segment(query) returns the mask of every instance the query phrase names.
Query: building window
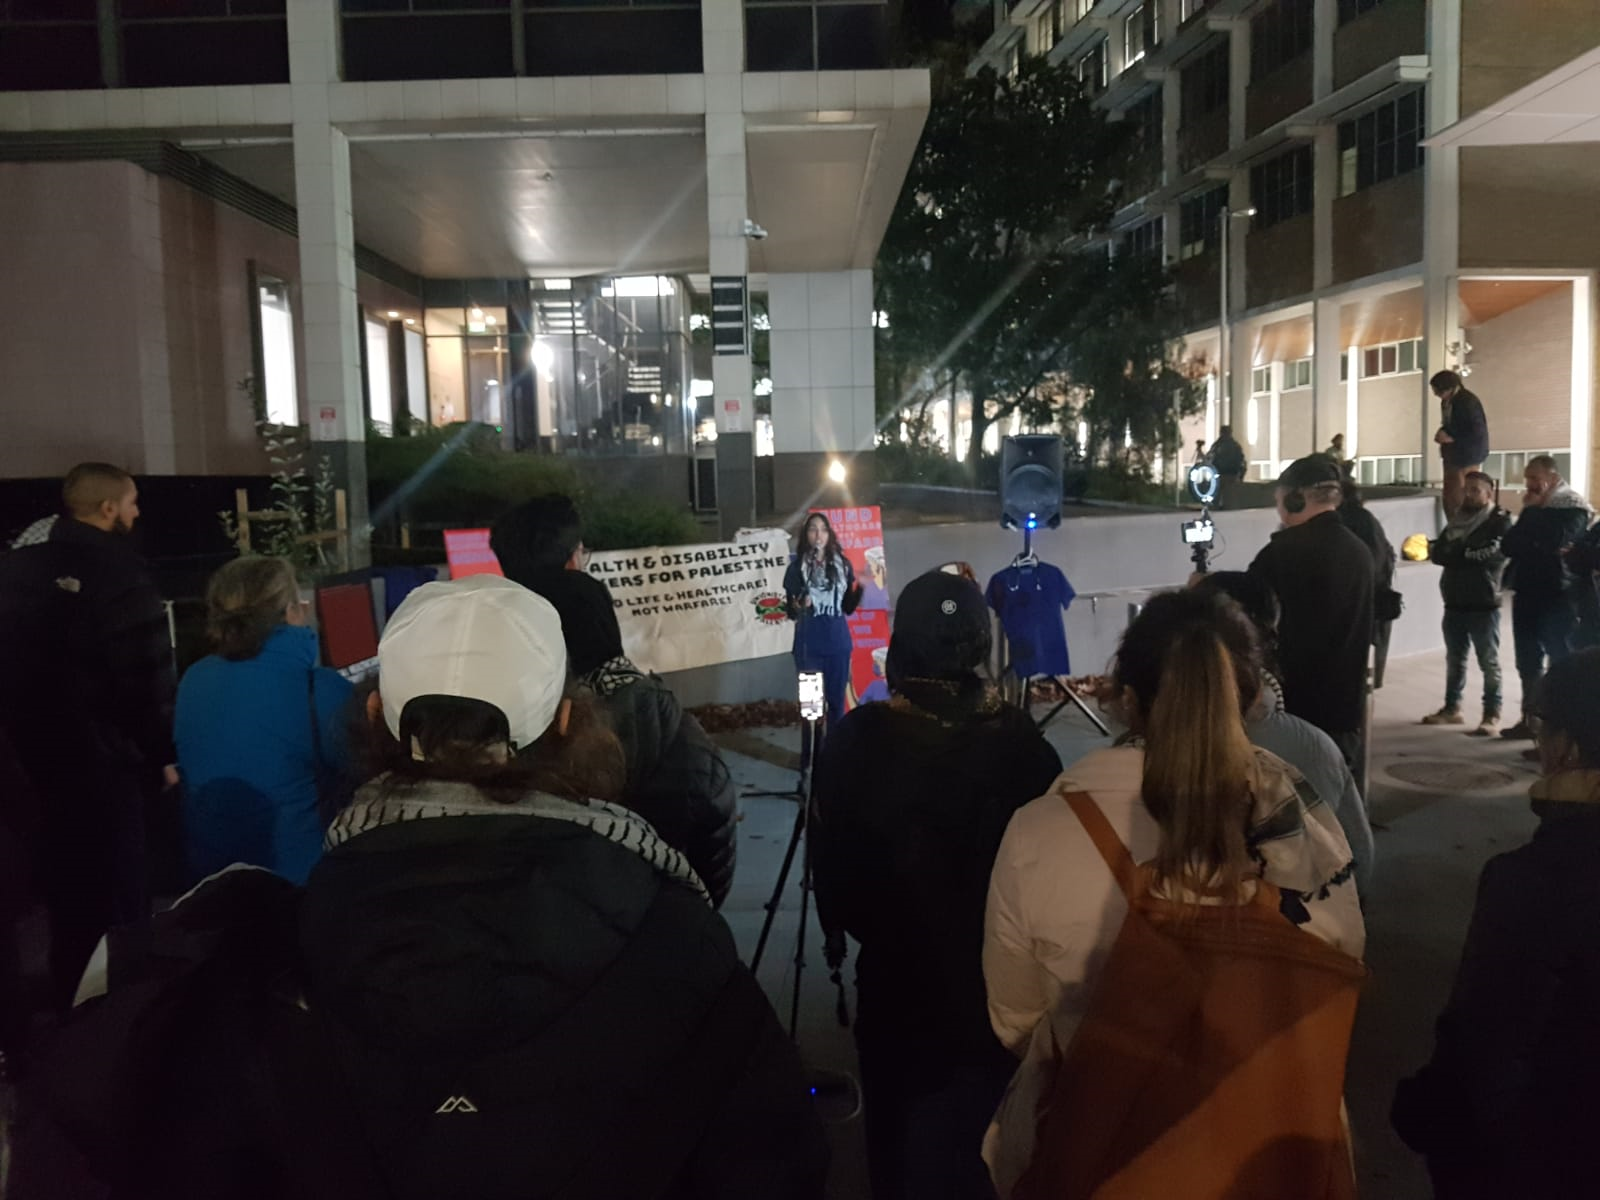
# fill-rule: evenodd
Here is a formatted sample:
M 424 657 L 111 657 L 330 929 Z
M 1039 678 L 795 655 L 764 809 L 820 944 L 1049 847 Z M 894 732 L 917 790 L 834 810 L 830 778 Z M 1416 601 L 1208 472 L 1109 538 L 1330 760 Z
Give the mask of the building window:
M 298 425 L 300 421 L 297 391 L 293 320 L 287 284 L 277 280 L 258 278 L 258 317 L 260 332 L 262 377 L 261 388 L 266 421 L 280 425 Z
M 1149 256 L 1159 262 L 1164 260 L 1164 219 L 1159 216 L 1127 231 L 1122 238 L 1121 249 L 1123 254 Z
M 1390 456 L 1364 457 L 1358 459 L 1359 483 L 1364 486 L 1417 483 L 1421 481 L 1421 455 Z
M 1365 347 L 1362 352 L 1361 379 L 1391 376 L 1425 370 L 1425 362 L 1422 339 L 1410 339 L 1404 341 Z
M 1225 39 L 1219 41 L 1207 52 L 1187 65 L 1182 72 L 1180 85 L 1183 122 L 1188 124 L 1227 105 L 1229 96 L 1229 42 Z
M 1141 3 L 1125 17 L 1123 26 L 1124 48 L 1124 69 L 1132 66 L 1145 56 L 1147 45 L 1147 14 L 1146 5 Z
M 1210 4 L 1212 0 L 1179 0 L 1179 19 L 1181 24 L 1200 14 Z
M 1096 46 L 1078 60 L 1076 70 L 1078 81 L 1086 94 L 1095 95 L 1103 91 L 1108 84 L 1108 42 L 1103 38 Z
M 1287 391 L 1310 388 L 1313 384 L 1314 359 L 1310 357 L 1283 363 L 1283 378 L 1282 391 Z
M 1269 365 L 1252 368 L 1251 379 L 1251 390 L 1253 395 L 1260 395 L 1271 394 L 1271 367 Z
M 1313 157 L 1311 146 L 1303 146 L 1251 168 L 1251 201 L 1256 210 L 1254 224 L 1256 229 L 1266 229 L 1280 222 L 1311 211 L 1313 207 Z
M 1254 18 L 1251 25 L 1251 56 L 1253 81 L 1263 79 L 1309 51 L 1313 44 L 1313 26 L 1314 0 L 1275 0 Z
M 1548 454 L 1556 460 L 1557 472 L 1565 478 L 1571 475 L 1571 453 L 1569 449 L 1549 449 L 1543 450 L 1501 451 L 1491 452 L 1486 456 L 1482 469 L 1499 483 L 1502 490 L 1523 491 L 1525 482 L 1524 477 L 1527 460 L 1542 454 Z
M 1338 23 L 1342 25 L 1379 6 L 1382 0 L 1338 0 Z
M 1016 80 L 1020 72 L 1023 50 L 1023 45 L 1021 41 L 1016 41 L 1005 50 L 1004 68 L 1003 75 L 1010 80 Z
M 1054 7 L 1040 18 L 1036 25 L 1035 38 L 1035 53 L 1039 55 L 1048 54 L 1059 38 L 1058 21 L 1058 10 Z
M 1354 120 L 1340 124 L 1338 134 L 1340 161 L 1340 196 L 1346 196 L 1421 167 L 1426 116 L 1423 92 L 1419 90 L 1408 94 Z
M 1074 21 L 1080 20 L 1087 16 L 1093 8 L 1097 0 L 1072 0 L 1074 7 Z
M 1180 204 L 1180 260 L 1185 261 L 1198 256 L 1215 246 L 1218 239 L 1219 216 L 1227 203 L 1228 189 L 1223 185 Z

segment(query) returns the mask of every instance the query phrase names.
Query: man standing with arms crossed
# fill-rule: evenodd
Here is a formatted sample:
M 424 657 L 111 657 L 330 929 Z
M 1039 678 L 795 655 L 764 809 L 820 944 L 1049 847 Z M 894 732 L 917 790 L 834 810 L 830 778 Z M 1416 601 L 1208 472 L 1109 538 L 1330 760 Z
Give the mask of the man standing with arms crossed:
M 143 561 L 127 537 L 139 515 L 137 486 L 129 473 L 108 464 L 86 463 L 73 468 L 62 485 L 66 515 L 52 527 L 48 541 L 14 551 L 0 560 L 0 718 L 40 801 L 41 827 L 37 880 L 51 923 L 50 963 L 58 1003 L 67 1004 L 97 940 L 111 924 L 144 920 L 149 914 L 144 818 L 144 797 L 177 782 L 171 730 L 175 677 L 166 613 Z
M 1337 512 L 1343 497 L 1340 466 L 1321 454 L 1296 460 L 1279 476 L 1275 496 L 1282 527 L 1254 559 L 1248 573 L 1264 580 L 1277 595 L 1281 608 L 1278 645 L 1286 711 L 1326 731 L 1339 748 L 1364 796 L 1365 781 L 1368 666 L 1374 623 L 1374 563 L 1368 548 L 1342 522 Z
M 1538 455 L 1528 461 L 1525 470 L 1524 507 L 1514 526 L 1503 537 L 1502 548 L 1509 562 L 1504 585 L 1513 592 L 1512 623 L 1516 666 L 1522 685 L 1525 713 L 1547 666 L 1568 656 L 1577 623 L 1575 579 L 1567 554 L 1585 533 L 1593 514 L 1585 498 L 1564 482 L 1551 455 Z M 1500 733 L 1503 738 L 1531 739 L 1535 736 L 1525 717 Z
M 1445 369 L 1430 378 L 1430 388 L 1442 405 L 1442 423 L 1433 440 L 1440 446 L 1443 463 L 1443 504 L 1446 518 L 1454 518 L 1461 506 L 1466 475 L 1472 471 L 1480 470 L 1489 450 L 1489 433 L 1482 403 L 1474 394 L 1464 388 L 1460 374 Z

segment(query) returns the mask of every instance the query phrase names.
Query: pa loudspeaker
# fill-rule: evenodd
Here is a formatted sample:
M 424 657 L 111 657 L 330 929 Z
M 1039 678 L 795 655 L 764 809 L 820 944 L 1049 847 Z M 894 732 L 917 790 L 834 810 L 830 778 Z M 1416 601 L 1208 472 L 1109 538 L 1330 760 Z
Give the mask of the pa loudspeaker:
M 1063 486 L 1063 445 L 1060 435 L 1020 435 L 1003 438 L 1000 476 L 1001 526 L 1008 529 L 1058 528 L 1061 521 Z

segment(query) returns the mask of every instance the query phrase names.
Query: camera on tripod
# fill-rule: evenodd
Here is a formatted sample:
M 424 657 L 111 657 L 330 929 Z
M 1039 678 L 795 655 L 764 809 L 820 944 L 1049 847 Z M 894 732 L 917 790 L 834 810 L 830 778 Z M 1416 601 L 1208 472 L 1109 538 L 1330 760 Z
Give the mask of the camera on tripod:
M 798 690 L 800 713 L 803 720 L 813 723 L 822 719 L 825 713 L 825 700 L 824 677 L 822 672 L 801 671 L 798 675 Z
M 1198 573 L 1205 574 L 1209 568 L 1209 558 L 1217 531 L 1209 510 L 1217 495 L 1220 478 L 1212 464 L 1201 462 L 1188 469 L 1188 480 L 1191 491 L 1202 506 L 1200 518 L 1180 524 L 1180 531 L 1183 543 L 1191 548 L 1191 558 Z

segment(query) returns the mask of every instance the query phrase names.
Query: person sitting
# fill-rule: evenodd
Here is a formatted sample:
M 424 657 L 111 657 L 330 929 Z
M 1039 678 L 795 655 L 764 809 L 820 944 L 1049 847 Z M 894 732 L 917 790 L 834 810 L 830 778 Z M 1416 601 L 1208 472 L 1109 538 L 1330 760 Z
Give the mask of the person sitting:
M 369 699 L 372 776 L 328 829 L 326 851 L 301 894 L 267 872 L 240 867 L 209 880 L 160 919 L 154 937 L 98 955 L 49 1074 L 56 1114 L 78 1142 L 136 1150 L 95 1159 L 120 1195 L 204 1196 L 212 1200 L 349 1196 L 456 1197 L 484 1200 L 537 1196 L 816 1200 L 823 1194 L 827 1150 L 798 1057 L 690 865 L 637 815 L 614 803 L 623 782 L 622 752 L 593 701 L 570 687 L 559 616 L 541 596 L 495 576 L 420 586 L 399 608 L 379 641 L 379 688 Z M 154 996 L 158 1014 L 185 1000 L 183 1020 L 130 1020 Z M 163 974 L 162 965 L 187 952 L 200 968 Z M 143 1083 L 144 1104 L 126 1105 L 132 1080 Z
M 214 652 L 191 666 L 179 684 L 175 720 L 179 768 L 184 781 L 183 818 L 185 865 L 192 882 L 236 862 L 262 866 L 302 885 L 321 856 L 326 812 L 334 811 L 353 766 L 346 729 L 352 685 L 336 671 L 318 666 L 318 638 L 308 621 L 294 567 L 284 559 L 258 556 L 235 559 L 214 573 L 207 590 L 207 630 Z
M 514 507 L 496 520 L 491 531 L 491 548 L 507 578 L 518 579 L 542 570 L 583 570 L 589 553 L 583 542 L 580 514 L 573 500 L 565 494 L 549 493 L 528 500 Z
M 1322 730 L 1286 711 L 1273 657 L 1279 616 L 1277 597 L 1261 580 L 1244 572 L 1218 572 L 1206 575 L 1196 587 L 1203 592 L 1213 592 L 1231 598 L 1254 627 L 1261 649 L 1260 690 L 1246 714 L 1245 729 L 1252 744 L 1273 754 L 1298 771 L 1318 798 L 1331 807 L 1351 848 L 1358 893 L 1366 901 L 1375 860 L 1374 838 L 1366 808 L 1351 772 L 1337 746 Z
M 1540 822 L 1529 843 L 1487 862 L 1449 1001 L 1438 1021 L 1433 1055 L 1421 1072 L 1399 1085 L 1392 1114 L 1393 1127 L 1411 1149 L 1426 1156 L 1437 1200 L 1477 1200 L 1515 1196 L 1558 1200 L 1593 1195 L 1600 1159 L 1589 1117 L 1594 1082 L 1600 1069 L 1600 872 L 1600 649 L 1589 649 L 1555 662 L 1526 709 L 1535 722 L 1542 775 L 1531 788 L 1532 807 Z
M 692 714 L 685 712 L 663 679 L 640 670 L 627 657 L 608 587 L 580 570 L 547 569 L 520 575 L 514 580 L 547 599 L 559 613 L 571 670 L 580 683 L 596 696 L 623 748 L 627 774 L 620 801 L 650 822 L 664 841 L 682 851 L 706 885 L 714 904 L 720 907 L 731 887 L 736 865 L 738 806 L 735 783 L 717 748 Z
M 979 1148 L 984 1128 L 1016 1065 L 988 1028 L 981 966 L 983 898 L 998 842 L 1013 811 L 1043 791 L 1060 771 L 1060 759 L 1024 711 L 1006 704 L 978 672 L 990 653 L 991 630 L 983 595 L 975 583 L 936 570 L 909 582 L 899 599 L 886 661 L 889 702 L 858 707 L 843 718 L 818 756 L 815 780 L 816 821 L 809 828 L 818 914 L 840 954 L 844 932 L 860 943 L 857 971 L 859 1011 L 855 1027 L 862 1081 L 868 1160 L 874 1200 L 928 1200 L 991 1195 Z
M 1286 924 L 1267 927 L 1264 937 L 1292 933 L 1302 961 L 1317 958 L 1294 927 L 1339 952 L 1336 970 L 1353 970 L 1366 941 L 1349 845 L 1328 805 L 1317 802 L 1296 772 L 1247 739 L 1243 716 L 1260 690 L 1255 632 L 1235 604 L 1191 589 L 1156 596 L 1126 630 L 1114 663 L 1110 688 L 1131 732 L 1115 747 L 1092 752 L 1068 769 L 1051 790 L 1015 814 L 1002 841 L 989 889 L 983 958 L 990 1016 L 997 1036 L 1023 1060 L 984 1146 L 1001 1197 L 1092 1193 L 1094 1189 L 1017 1192 L 1030 1171 L 1051 1177 L 1051 1155 L 1091 1147 L 1103 1128 L 1039 1141 L 1039 1113 L 1056 1083 L 1102 1089 L 1133 1087 L 1151 1062 L 1099 1074 L 1054 1072 L 1060 1052 L 1072 1056 L 1103 981 L 1129 1006 L 1164 1005 L 1185 968 L 1149 995 L 1129 996 L 1125 977 L 1105 975 L 1111 962 L 1142 970 L 1152 962 L 1125 958 L 1121 931 L 1135 911 L 1144 919 L 1132 933 L 1150 933 L 1153 903 L 1187 914 L 1180 928 L 1214 905 L 1272 905 Z M 1264 1194 L 1316 1198 L 1338 1169 L 1337 1120 L 1345 1052 L 1336 1027 L 1317 1053 L 1328 1074 L 1284 1077 L 1281 1093 L 1249 1096 L 1254 1125 L 1263 1130 L 1287 1107 L 1314 1100 L 1320 1108 L 1317 1134 L 1280 1162 L 1305 1163 L 1306 1175 Z M 1126 1164 L 1155 1170 L 1161 1182 L 1128 1193 L 1151 1196 L 1192 1194 L 1170 1174 L 1244 1164 L 1255 1132 L 1234 1142 L 1196 1146 L 1176 1127 L 1164 1176 L 1159 1156 Z M 1180 1063 L 1167 1097 L 1228 1095 L 1227 1080 L 1185 1077 Z M 1218 931 L 1226 936 L 1247 910 L 1237 906 Z M 1101 1007 L 1095 1029 L 1101 1030 L 1117 1016 Z M 1252 1021 L 1266 1011 L 1253 1009 L 1237 1016 Z

